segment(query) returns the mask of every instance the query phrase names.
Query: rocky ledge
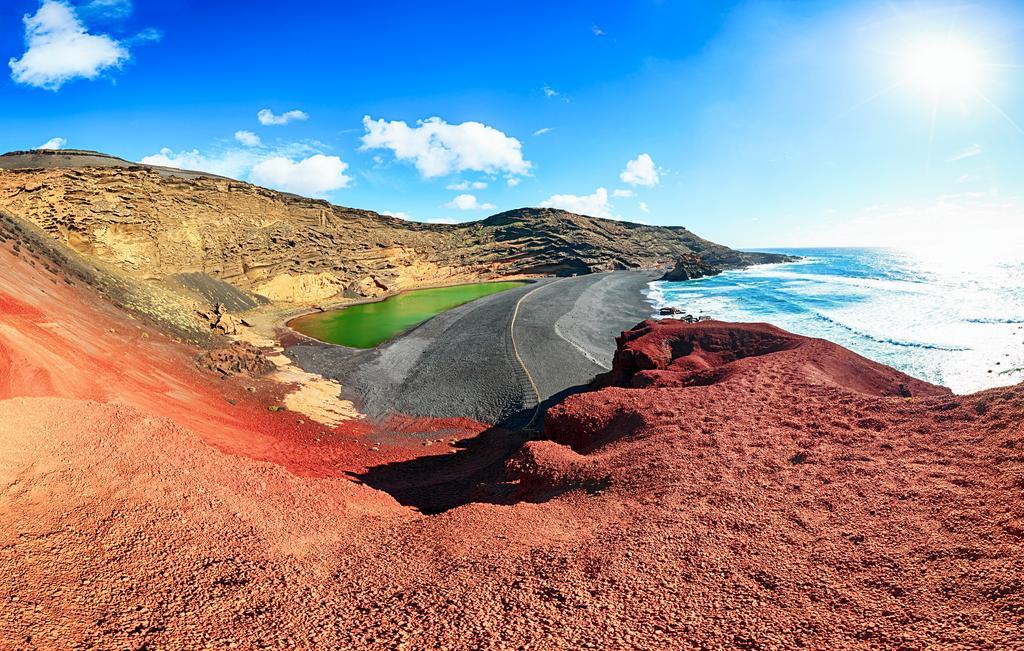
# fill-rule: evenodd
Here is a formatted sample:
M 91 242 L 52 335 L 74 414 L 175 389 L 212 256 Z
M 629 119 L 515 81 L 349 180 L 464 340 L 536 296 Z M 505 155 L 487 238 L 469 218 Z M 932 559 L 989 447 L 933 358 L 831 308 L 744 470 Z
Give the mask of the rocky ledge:
M 717 275 L 727 269 L 745 268 L 757 264 L 773 264 L 796 261 L 801 259 L 797 256 L 757 252 L 744 252 L 731 249 L 721 251 L 710 251 L 703 255 L 694 253 L 684 254 L 677 259 L 675 266 L 664 275 L 660 280 L 671 281 L 683 281 Z

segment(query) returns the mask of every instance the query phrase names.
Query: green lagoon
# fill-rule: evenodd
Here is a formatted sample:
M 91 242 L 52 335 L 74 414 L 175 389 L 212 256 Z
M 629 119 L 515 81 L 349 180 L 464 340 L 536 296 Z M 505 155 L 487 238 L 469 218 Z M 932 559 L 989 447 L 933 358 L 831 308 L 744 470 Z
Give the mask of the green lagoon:
M 404 292 L 379 302 L 361 304 L 327 312 L 315 313 L 296 318 L 288 323 L 291 328 L 309 337 L 325 342 L 361 349 L 372 348 L 398 335 L 440 313 L 479 298 L 527 284 L 523 281 L 504 281 L 468 284 Z

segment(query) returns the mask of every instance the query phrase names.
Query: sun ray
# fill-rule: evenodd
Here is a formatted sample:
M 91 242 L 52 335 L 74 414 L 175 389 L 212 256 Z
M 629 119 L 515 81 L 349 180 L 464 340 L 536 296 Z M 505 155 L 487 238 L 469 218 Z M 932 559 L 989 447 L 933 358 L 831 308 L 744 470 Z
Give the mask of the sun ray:
M 901 81 L 892 84 L 875 93 L 867 98 L 842 111 L 833 118 L 833 121 L 837 121 L 850 114 L 858 110 L 889 93 L 905 85 L 905 82 Z
M 936 120 L 938 109 L 938 101 L 933 98 L 932 105 L 932 109 L 930 119 L 929 138 L 928 143 L 926 163 L 926 176 L 931 174 L 932 159 L 934 140 Z
M 1024 129 L 1013 120 L 1006 112 L 979 90 L 974 90 L 980 98 L 984 101 L 1002 117 L 1019 133 L 1024 134 Z

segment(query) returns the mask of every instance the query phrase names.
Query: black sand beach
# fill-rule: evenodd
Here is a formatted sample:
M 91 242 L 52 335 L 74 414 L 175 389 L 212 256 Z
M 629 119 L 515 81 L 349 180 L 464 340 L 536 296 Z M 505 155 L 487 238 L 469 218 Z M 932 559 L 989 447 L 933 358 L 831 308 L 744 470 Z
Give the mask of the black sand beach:
M 584 384 L 610 367 L 616 335 L 651 315 L 643 293 L 644 286 L 658 276 L 650 272 L 612 272 L 578 277 L 543 279 L 529 285 L 489 296 L 438 315 L 402 336 L 371 350 L 357 350 L 309 341 L 289 347 L 286 353 L 304 369 L 338 380 L 363 411 L 374 417 L 394 413 L 434 417 L 467 417 L 489 424 L 533 418 L 534 407 Z

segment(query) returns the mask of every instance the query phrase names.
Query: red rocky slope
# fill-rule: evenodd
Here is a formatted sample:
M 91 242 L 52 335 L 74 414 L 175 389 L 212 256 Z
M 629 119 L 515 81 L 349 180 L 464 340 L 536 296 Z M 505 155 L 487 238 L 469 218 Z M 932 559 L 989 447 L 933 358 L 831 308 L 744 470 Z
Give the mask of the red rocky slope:
M 273 393 L 255 381 L 257 393 L 194 368 L 194 349 L 179 345 L 103 301 L 33 251 L 0 245 L 0 577 L 0 648 L 609 648 L 918 648 L 926 645 L 1016 647 L 1022 639 L 1024 531 L 1021 492 L 1024 487 L 1024 390 L 1015 387 L 962 398 L 881 367 L 826 342 L 800 338 L 766 326 L 648 324 L 624 336 L 609 387 L 570 398 L 550 414 L 546 441 L 530 441 L 509 465 L 519 499 L 505 504 L 469 504 L 429 518 L 400 505 L 385 493 L 352 482 L 349 474 L 406 454 L 382 439 L 379 453 L 364 446 L 361 433 L 323 428 L 265 408 Z
M 596 487 L 603 493 L 592 502 L 623 500 L 636 527 L 623 532 L 636 562 L 660 588 L 648 605 L 678 622 L 687 644 L 750 648 L 867 646 L 885 648 L 955 647 L 1014 648 L 1024 647 L 1024 532 L 1024 390 L 1021 386 L 960 397 L 865 359 L 827 341 L 799 337 L 765 324 L 646 322 L 621 337 L 613 371 L 602 379 L 607 388 L 571 397 L 548 413 L 546 432 L 552 442 L 532 442 L 514 463 L 528 492 L 552 494 L 569 486 Z

